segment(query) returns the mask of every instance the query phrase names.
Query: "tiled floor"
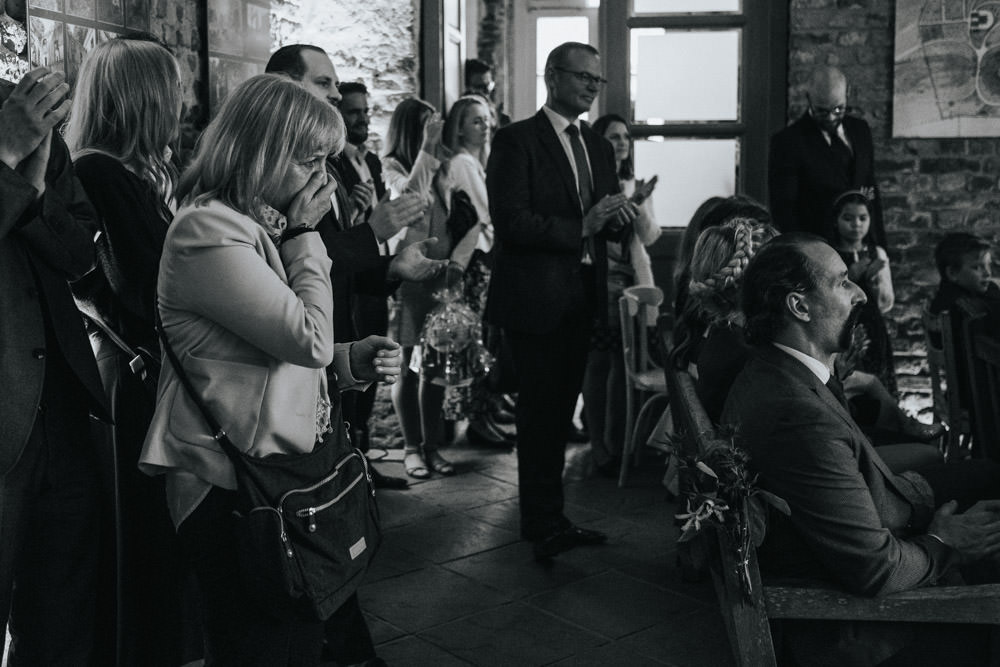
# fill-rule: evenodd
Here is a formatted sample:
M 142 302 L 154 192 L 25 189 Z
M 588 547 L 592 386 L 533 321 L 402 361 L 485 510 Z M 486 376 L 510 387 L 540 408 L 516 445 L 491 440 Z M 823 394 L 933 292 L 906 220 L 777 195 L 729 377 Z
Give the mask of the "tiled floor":
M 672 665 L 678 667 L 717 667 L 731 664 L 723 624 L 716 609 L 710 584 L 684 584 L 674 563 L 674 531 L 670 522 L 674 509 L 660 483 L 664 463 L 652 450 L 623 490 L 614 481 L 589 475 L 587 445 L 573 446 L 567 458 L 566 481 L 567 515 L 578 524 L 608 532 L 610 544 L 562 553 L 548 569 L 534 562 L 529 543 L 519 540 L 517 520 L 516 454 L 509 450 L 469 446 L 461 435 L 444 453 L 456 466 L 458 475 L 413 483 L 408 491 L 383 491 L 378 495 L 386 537 L 360 595 L 381 655 L 392 667 L 469 665 L 526 667 L 536 665 Z M 400 463 L 380 461 L 377 465 L 385 474 L 404 475 Z

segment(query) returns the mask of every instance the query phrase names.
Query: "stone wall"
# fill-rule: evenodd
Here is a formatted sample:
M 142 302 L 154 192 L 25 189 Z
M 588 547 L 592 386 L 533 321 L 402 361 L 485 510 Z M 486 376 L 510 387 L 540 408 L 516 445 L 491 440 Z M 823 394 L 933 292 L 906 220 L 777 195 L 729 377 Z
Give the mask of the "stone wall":
M 1000 191 L 997 172 L 1000 165 L 1000 140 L 993 138 L 947 139 L 892 139 L 894 3 L 886 0 L 790 0 L 788 118 L 798 118 L 805 106 L 805 84 L 814 65 L 831 64 L 843 70 L 849 81 L 849 105 L 857 108 L 873 129 L 876 157 L 876 170 L 883 199 L 896 300 L 891 319 L 899 383 L 905 406 L 912 411 L 925 410 L 931 405 L 920 314 L 923 303 L 931 296 L 939 278 L 933 262 L 933 248 L 943 234 L 960 229 L 974 232 L 996 244 L 1000 237 Z
M 419 73 L 418 69 L 420 0 L 326 0 L 319 2 L 308 0 L 272 0 L 271 24 L 273 48 L 295 43 L 315 44 L 327 51 L 342 81 L 363 81 L 370 91 L 372 147 L 378 151 L 384 138 L 392 111 L 398 102 L 417 93 Z

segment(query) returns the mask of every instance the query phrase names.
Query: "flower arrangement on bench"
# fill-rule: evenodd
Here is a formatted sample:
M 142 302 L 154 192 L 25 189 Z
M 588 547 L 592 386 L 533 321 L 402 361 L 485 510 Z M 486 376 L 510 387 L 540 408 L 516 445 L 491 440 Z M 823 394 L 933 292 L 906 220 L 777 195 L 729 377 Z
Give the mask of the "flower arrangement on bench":
M 733 432 L 709 442 L 706 448 L 699 456 L 685 458 L 681 474 L 686 478 L 682 486 L 685 511 L 676 514 L 675 518 L 681 523 L 678 543 L 690 542 L 696 538 L 706 526 L 725 532 L 724 539 L 720 539 L 720 548 L 731 548 L 745 596 L 750 600 L 753 591 L 749 569 L 750 548 L 760 547 L 766 531 L 769 506 L 787 515 L 791 512 L 789 506 L 783 499 L 757 486 L 757 478 L 748 469 L 749 454 L 735 445 Z M 707 549 L 694 549 L 691 553 L 702 560 L 707 559 Z

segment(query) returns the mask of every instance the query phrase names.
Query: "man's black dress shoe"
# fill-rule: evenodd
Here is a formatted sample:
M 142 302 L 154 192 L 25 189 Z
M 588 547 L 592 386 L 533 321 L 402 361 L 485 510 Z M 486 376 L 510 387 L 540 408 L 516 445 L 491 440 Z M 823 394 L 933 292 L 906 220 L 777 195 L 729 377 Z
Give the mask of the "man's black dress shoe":
M 377 489 L 391 489 L 400 490 L 408 488 L 408 481 L 402 478 L 385 475 L 379 472 L 375 465 L 369 464 L 369 468 L 372 479 L 373 486 Z
M 537 561 L 545 561 L 559 554 L 578 546 L 590 546 L 604 544 L 607 540 L 606 534 L 598 531 L 584 529 L 573 525 L 554 533 L 542 539 L 535 541 L 533 548 L 534 556 Z

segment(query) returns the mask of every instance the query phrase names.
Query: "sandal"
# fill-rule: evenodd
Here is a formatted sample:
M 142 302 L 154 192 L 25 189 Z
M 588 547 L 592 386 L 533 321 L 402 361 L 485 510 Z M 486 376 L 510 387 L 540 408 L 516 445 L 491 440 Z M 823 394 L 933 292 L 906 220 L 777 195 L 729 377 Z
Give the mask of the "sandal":
M 407 474 L 411 477 L 417 479 L 426 479 L 430 477 L 430 471 L 419 453 L 407 453 L 404 458 L 404 467 Z
M 429 466 L 433 471 L 443 475 L 449 476 L 455 474 L 455 470 L 452 464 L 448 461 L 435 450 L 426 453 L 426 459 Z

